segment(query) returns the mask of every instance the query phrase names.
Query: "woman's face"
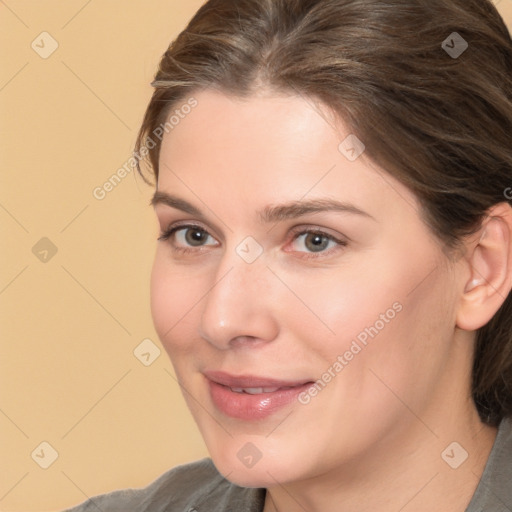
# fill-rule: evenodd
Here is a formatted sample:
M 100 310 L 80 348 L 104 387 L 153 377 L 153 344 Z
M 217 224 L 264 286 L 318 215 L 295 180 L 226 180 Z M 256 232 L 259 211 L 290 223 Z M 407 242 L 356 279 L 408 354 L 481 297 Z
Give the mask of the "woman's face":
M 340 122 L 336 130 L 313 102 L 298 96 L 253 97 L 244 101 L 209 90 L 195 95 L 198 104 L 163 138 L 155 208 L 162 233 L 175 228 L 174 233 L 158 242 L 151 283 L 152 311 L 155 327 L 171 359 L 188 404 L 218 470 L 238 485 L 262 487 L 318 475 L 344 464 L 362 464 L 405 433 L 434 424 L 441 405 L 455 399 L 453 382 L 460 382 L 467 370 L 453 361 L 452 344 L 458 288 L 455 267 L 448 265 L 439 244 L 419 216 L 418 201 L 406 187 L 357 153 L 362 149 Z

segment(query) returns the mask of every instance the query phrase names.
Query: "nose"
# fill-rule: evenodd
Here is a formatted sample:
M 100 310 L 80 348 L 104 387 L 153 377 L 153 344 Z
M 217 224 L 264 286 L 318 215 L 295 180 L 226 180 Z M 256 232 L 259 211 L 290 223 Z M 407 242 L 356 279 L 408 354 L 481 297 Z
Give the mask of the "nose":
M 222 263 L 217 268 L 217 272 L 209 290 L 201 303 L 203 307 L 199 329 L 200 336 L 220 350 L 248 345 L 253 346 L 263 343 L 268 343 L 276 338 L 279 330 L 275 316 L 276 304 L 275 296 L 272 292 L 271 282 L 272 274 L 267 268 L 262 258 L 252 263 L 246 262 L 233 251 L 232 255 L 225 257 Z

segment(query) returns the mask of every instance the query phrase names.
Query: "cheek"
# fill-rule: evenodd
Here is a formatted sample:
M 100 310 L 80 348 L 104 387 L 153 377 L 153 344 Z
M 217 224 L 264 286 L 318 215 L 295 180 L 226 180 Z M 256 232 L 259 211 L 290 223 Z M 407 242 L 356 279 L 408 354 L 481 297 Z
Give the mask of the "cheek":
M 154 326 L 164 347 L 170 355 L 176 350 L 187 348 L 188 340 L 192 339 L 190 333 L 188 336 L 183 334 L 192 332 L 198 326 L 192 322 L 195 311 L 199 305 L 203 293 L 201 287 L 201 279 L 191 279 L 186 271 L 181 271 L 172 265 L 166 258 L 163 250 L 158 249 L 155 258 L 151 275 L 150 295 L 151 299 L 151 310 Z
M 364 344 L 358 343 L 362 350 L 353 359 L 347 368 L 343 397 L 347 393 L 357 401 L 357 405 L 363 414 L 372 411 L 380 417 L 390 419 L 403 412 L 404 403 L 416 411 L 423 410 L 435 394 L 450 356 L 453 327 L 453 304 L 450 299 L 449 276 L 438 269 L 417 287 L 410 287 L 410 278 L 398 279 L 393 282 L 383 283 L 375 289 L 371 299 L 372 305 L 365 308 L 366 317 L 360 325 L 361 318 L 352 326 L 350 339 L 359 341 L 363 335 Z M 354 303 L 354 319 L 357 315 L 357 306 L 363 303 Z M 350 315 L 345 315 L 346 321 L 350 322 Z M 419 272 L 417 282 L 421 281 L 422 276 Z M 344 345 L 349 343 L 348 339 L 344 339 Z M 385 284 L 389 286 L 387 294 Z
M 407 264 L 397 257 L 382 258 L 379 262 L 352 264 L 324 274 L 311 274 L 311 279 L 306 276 L 290 276 L 287 282 L 304 304 L 298 304 L 297 299 L 289 296 L 286 317 L 295 339 L 307 344 L 317 371 L 324 372 L 329 370 L 345 377 L 335 380 L 347 391 L 354 392 L 354 396 L 375 396 L 376 386 L 386 393 L 385 385 L 379 381 L 378 376 L 391 388 L 405 394 L 410 393 L 412 382 L 423 386 L 424 390 L 431 386 L 442 368 L 450 347 L 449 340 L 453 333 L 454 300 L 450 293 L 451 286 L 448 273 L 435 263 L 436 258 L 433 251 L 428 257 L 425 253 L 416 266 Z M 338 356 L 344 358 L 340 366 Z
M 379 272 L 372 271 L 374 265 L 363 262 L 358 265 L 348 263 L 342 266 L 308 273 L 288 274 L 285 278 L 289 288 L 294 292 L 283 298 L 282 303 L 286 304 L 286 312 L 284 316 L 297 339 L 306 341 L 312 350 L 321 354 L 325 364 L 334 361 L 338 355 L 349 349 L 353 340 L 359 340 L 363 347 L 370 335 L 368 331 L 375 333 L 375 327 L 379 332 L 388 330 L 389 324 L 395 321 L 398 314 L 397 309 L 401 309 L 400 302 L 403 298 L 405 286 L 395 278 L 396 274 L 390 270 Z

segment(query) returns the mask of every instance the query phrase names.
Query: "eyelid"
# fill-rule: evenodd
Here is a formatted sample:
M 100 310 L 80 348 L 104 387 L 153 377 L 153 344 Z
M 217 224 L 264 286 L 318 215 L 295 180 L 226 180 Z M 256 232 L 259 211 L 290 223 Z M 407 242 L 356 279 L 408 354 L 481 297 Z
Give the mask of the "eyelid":
M 306 233 L 318 233 L 323 235 L 339 243 L 347 243 L 351 240 L 346 235 L 336 234 L 331 233 L 329 229 L 324 227 L 312 225 L 302 225 L 296 226 L 290 229 L 290 234 L 294 235 Z

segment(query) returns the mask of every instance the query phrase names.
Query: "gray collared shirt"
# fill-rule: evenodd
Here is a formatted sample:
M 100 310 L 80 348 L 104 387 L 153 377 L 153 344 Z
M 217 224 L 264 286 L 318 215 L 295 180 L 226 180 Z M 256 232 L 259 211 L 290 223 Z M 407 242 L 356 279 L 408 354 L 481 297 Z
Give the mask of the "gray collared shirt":
M 210 457 L 198 461 L 178 466 L 168 471 L 144 488 L 120 490 L 91 498 L 76 507 L 68 509 L 64 512 L 227 512 L 263 512 L 266 490 L 261 488 L 242 488 L 228 481 L 217 471 Z M 495 441 L 480 481 L 469 505 L 465 512 L 512 512 L 512 417 L 501 421 Z

